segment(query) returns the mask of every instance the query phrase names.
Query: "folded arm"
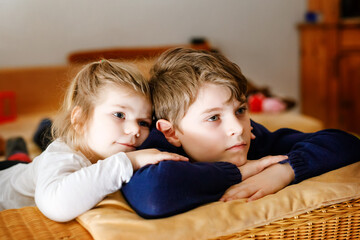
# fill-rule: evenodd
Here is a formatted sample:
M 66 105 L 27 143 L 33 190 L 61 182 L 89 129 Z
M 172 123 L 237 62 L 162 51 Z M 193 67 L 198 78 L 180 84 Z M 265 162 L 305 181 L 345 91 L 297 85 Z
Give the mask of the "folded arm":
M 156 165 L 150 165 L 138 170 L 127 184 L 125 184 L 121 190 L 125 198 L 134 210 L 141 216 L 145 218 L 153 218 L 166 217 L 187 211 L 203 204 L 216 201 L 220 198 L 228 187 L 241 181 L 241 175 L 238 169 L 235 165 L 226 162 L 206 163 L 196 163 L 167 161 L 163 161 Z
M 338 130 L 324 130 L 313 134 L 305 140 L 295 144 L 291 151 L 289 153 L 289 162 L 295 173 L 295 179 L 292 183 L 297 183 L 301 181 L 339 168 L 356 162 L 360 160 L 360 140 L 352 135 Z
M 280 164 L 276 164 L 253 176 L 236 185 L 231 186 L 222 197 L 220 200 L 227 201 L 236 199 L 247 198 L 249 201 L 258 199 L 269 194 L 275 193 L 291 183 L 297 183 L 301 181 L 347 165 L 356 162 L 360 160 L 360 140 L 348 133 L 338 130 L 325 130 L 314 133 L 303 133 L 289 129 L 281 129 L 272 133 L 260 125 L 253 122 L 254 130 L 256 137 L 256 141 L 254 141 L 249 155 L 256 159 L 264 155 L 281 154 L 287 154 L 289 159 Z

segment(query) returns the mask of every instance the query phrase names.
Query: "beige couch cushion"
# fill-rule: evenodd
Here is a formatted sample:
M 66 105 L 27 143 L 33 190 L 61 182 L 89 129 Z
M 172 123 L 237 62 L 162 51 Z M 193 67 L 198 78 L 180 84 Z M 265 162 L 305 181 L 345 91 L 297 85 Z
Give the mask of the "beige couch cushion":
M 164 219 L 148 220 L 139 217 L 127 204 L 119 192 L 111 195 L 97 205 L 97 207 L 80 216 L 76 219 L 90 232 L 95 239 L 160 239 L 209 239 L 232 234 L 247 229 L 264 225 L 280 219 L 297 215 L 321 207 L 360 197 L 360 162 L 349 166 L 312 178 L 295 185 L 289 186 L 275 194 L 270 195 L 256 201 L 246 203 L 243 199 L 229 202 L 216 202 L 204 205 L 188 212 Z

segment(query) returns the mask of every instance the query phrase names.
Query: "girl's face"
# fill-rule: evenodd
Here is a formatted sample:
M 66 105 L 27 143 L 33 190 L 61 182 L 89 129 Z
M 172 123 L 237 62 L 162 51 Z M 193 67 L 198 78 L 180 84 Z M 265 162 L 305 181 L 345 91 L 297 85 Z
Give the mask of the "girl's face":
M 119 152 L 126 152 L 135 150 L 135 148 L 142 144 L 144 140 L 148 137 L 152 118 L 152 107 L 150 101 L 143 95 L 135 92 L 131 88 L 108 85 L 101 92 L 97 100 L 91 117 L 86 125 L 85 136 L 86 145 L 91 149 L 93 154 L 95 154 L 95 158 L 89 159 L 93 162 L 110 156 Z

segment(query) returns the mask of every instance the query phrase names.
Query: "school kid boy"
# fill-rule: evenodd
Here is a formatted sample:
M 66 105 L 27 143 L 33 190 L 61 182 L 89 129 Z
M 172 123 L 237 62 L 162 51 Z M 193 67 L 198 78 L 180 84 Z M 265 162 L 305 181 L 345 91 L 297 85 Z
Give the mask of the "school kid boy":
M 137 213 L 146 218 L 166 217 L 189 210 L 202 204 L 219 200 L 225 201 L 242 198 L 254 200 L 275 192 L 292 183 L 297 183 L 303 180 L 355 162 L 360 159 L 360 140 L 348 133 L 338 130 L 324 130 L 314 133 L 304 133 L 290 129 L 280 129 L 272 133 L 261 125 L 250 120 L 247 109 L 245 96 L 247 83 L 238 66 L 220 54 L 198 50 L 175 48 L 162 54 L 153 68 L 150 82 L 155 113 L 158 120 L 148 139 L 144 142 L 141 148 L 156 148 L 185 155 L 191 158 L 193 163 L 186 162 L 164 161 L 156 165 L 149 165 L 137 171 L 129 182 L 122 189 L 125 198 Z M 262 161 L 253 161 L 249 159 L 259 159 Z M 277 164 L 272 164 L 281 160 L 285 160 Z M 255 140 L 251 135 L 251 131 L 255 136 Z

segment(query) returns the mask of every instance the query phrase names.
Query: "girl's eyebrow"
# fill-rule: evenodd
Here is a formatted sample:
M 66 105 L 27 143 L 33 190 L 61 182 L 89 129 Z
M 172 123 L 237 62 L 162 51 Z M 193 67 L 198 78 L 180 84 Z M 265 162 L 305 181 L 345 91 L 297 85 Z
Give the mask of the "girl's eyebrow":
M 144 121 L 148 121 L 152 122 L 152 118 L 148 117 L 144 117 L 142 118 L 138 118 L 138 120 Z
M 112 106 L 121 108 L 126 109 L 131 109 L 131 107 L 129 106 L 127 106 L 119 104 L 112 104 Z
M 119 104 L 113 104 L 112 106 L 120 108 L 126 110 L 134 111 L 134 110 L 131 106 L 127 106 Z M 149 115 L 139 118 L 140 119 L 144 119 L 142 120 L 149 119 L 151 120 L 152 119 L 152 115 L 150 113 Z

